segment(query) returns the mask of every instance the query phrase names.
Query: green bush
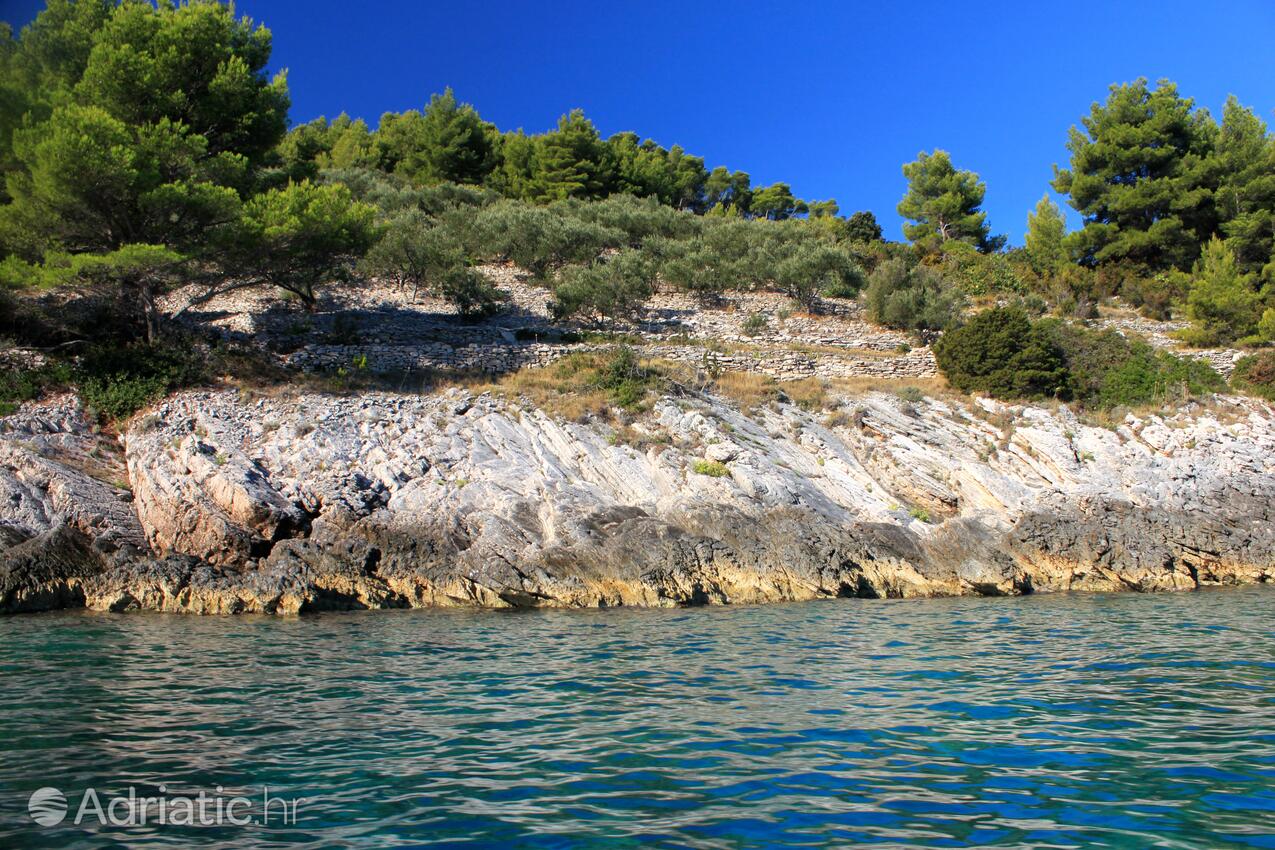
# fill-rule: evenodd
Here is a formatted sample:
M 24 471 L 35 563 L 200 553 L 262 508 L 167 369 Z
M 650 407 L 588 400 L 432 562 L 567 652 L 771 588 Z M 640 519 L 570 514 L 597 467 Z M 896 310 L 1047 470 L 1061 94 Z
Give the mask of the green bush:
M 1246 356 L 1237 362 L 1231 381 L 1235 388 L 1271 401 L 1275 401 L 1275 351 L 1267 350 L 1258 354 Z
M 1112 366 L 1104 376 L 1101 387 L 1093 401 L 1098 407 L 1135 406 L 1185 400 L 1188 396 L 1221 391 L 1226 384 L 1207 363 L 1190 358 L 1177 357 L 1165 351 L 1157 351 L 1144 341 L 1131 342 L 1128 359 Z
M 594 261 L 605 248 L 622 247 L 628 240 L 622 231 L 579 219 L 570 214 L 567 207 L 543 208 L 512 201 L 503 201 L 484 208 L 477 216 L 474 223 L 481 253 L 492 258 L 505 257 L 542 280 L 547 278 L 550 272 L 568 263 L 586 263 Z
M 169 384 L 164 378 L 157 376 L 145 377 L 119 374 L 121 375 L 89 376 L 80 384 L 80 394 L 86 405 L 107 420 L 121 420 L 162 398 L 169 389 Z
M 869 277 L 869 284 L 864 296 L 868 317 L 873 321 L 884 326 L 924 335 L 943 330 L 951 326 L 960 316 L 964 301 L 960 293 L 951 288 L 937 271 L 925 266 L 912 266 L 904 259 L 890 259 L 878 265 Z
M 16 411 L 20 403 L 35 399 L 51 388 L 68 386 L 73 380 L 72 372 L 67 365 L 60 363 L 52 363 L 38 368 L 0 373 L 0 415 L 7 415 Z
M 863 274 L 848 251 L 825 243 L 807 242 L 795 246 L 786 257 L 777 263 L 774 270 L 774 284 L 782 291 L 809 309 L 817 308 L 820 294 L 829 294 L 838 297 L 854 297 L 864 284 Z
M 752 312 L 742 324 L 742 330 L 744 334 L 750 337 L 756 336 L 766 331 L 768 327 L 768 322 L 764 314 L 759 312 Z
M 636 408 L 645 398 L 649 390 L 657 388 L 660 376 L 656 371 L 642 366 L 635 351 L 629 346 L 625 345 L 618 348 L 605 359 L 595 371 L 591 384 L 595 388 L 608 391 L 613 402 L 619 406 L 628 409 Z
M 1156 350 L 1142 340 L 1130 340 L 1113 330 L 1092 330 L 1056 319 L 1046 319 L 1032 323 L 1021 310 L 1000 307 L 977 315 L 966 325 L 947 334 L 935 346 L 935 356 L 948 381 L 963 391 L 979 391 L 1008 400 L 1053 397 L 1099 408 L 1159 404 L 1188 396 L 1220 391 L 1225 385 L 1220 377 L 1207 363 Z
M 723 464 L 719 462 L 711 460 L 700 459 L 693 462 L 692 469 L 697 474 L 718 478 L 729 475 L 729 469 Z
M 935 359 L 950 384 L 963 392 L 981 392 L 1003 399 L 1034 399 L 1057 396 L 1065 392 L 1068 377 L 1061 352 L 1044 329 L 1034 326 L 1024 311 L 1018 308 L 995 308 L 975 315 L 969 322 L 944 334 L 934 346 Z
M 456 307 L 461 316 L 468 318 L 478 318 L 493 315 L 501 310 L 508 297 L 506 292 L 495 287 L 487 277 L 475 269 L 463 266 L 457 266 L 442 273 L 438 283 L 439 293 L 443 298 Z
M 550 305 L 556 319 L 561 319 L 582 314 L 591 315 L 601 319 L 633 317 L 654 291 L 654 268 L 649 259 L 639 251 L 624 250 L 604 261 L 599 261 L 587 266 L 574 266 L 564 270 L 561 280 L 554 288 L 554 302 Z
M 1004 254 L 979 252 L 974 246 L 955 239 L 950 239 L 942 242 L 940 266 L 944 278 L 968 295 L 978 296 L 996 293 L 1026 293 L 1027 286 L 1010 259 Z
M 121 420 L 179 388 L 197 383 L 205 378 L 201 363 L 194 353 L 175 344 L 158 344 L 90 350 L 82 360 L 76 379 L 84 403 L 105 420 Z

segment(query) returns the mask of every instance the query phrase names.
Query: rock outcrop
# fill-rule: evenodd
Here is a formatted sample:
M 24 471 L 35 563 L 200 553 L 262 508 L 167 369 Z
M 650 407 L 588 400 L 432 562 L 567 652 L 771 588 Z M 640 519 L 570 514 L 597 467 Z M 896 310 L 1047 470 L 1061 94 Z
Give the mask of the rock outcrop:
M 1270 580 L 1275 573 L 1275 411 L 1260 402 L 1226 398 L 1167 417 L 1128 418 L 1111 429 L 1081 422 L 1069 410 L 938 399 L 911 401 L 880 393 L 836 399 L 832 408 L 812 413 L 787 403 L 750 412 L 713 398 L 665 398 L 624 428 L 565 422 L 525 404 L 454 390 L 432 396 L 383 394 L 247 399 L 234 392 L 190 392 L 173 397 L 139 419 L 114 443 L 95 435 L 71 398 L 30 406 L 0 421 L 0 610 L 19 611 L 79 605 L 105 610 L 292 613 L 327 608 L 442 606 L 526 607 L 743 603 L 839 596 L 997 595 L 1066 590 L 1166 590 Z

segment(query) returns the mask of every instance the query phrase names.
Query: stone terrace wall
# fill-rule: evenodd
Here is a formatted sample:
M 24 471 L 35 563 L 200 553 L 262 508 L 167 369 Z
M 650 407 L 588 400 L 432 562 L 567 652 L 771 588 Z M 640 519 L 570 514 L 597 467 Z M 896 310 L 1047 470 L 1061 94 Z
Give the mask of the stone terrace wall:
M 606 349 L 608 344 L 569 344 L 546 342 L 565 331 L 588 329 L 586 324 L 552 323 L 549 291 L 528 281 L 515 267 L 506 264 L 484 266 L 481 270 L 511 297 L 506 311 L 477 325 L 459 321 L 450 305 L 424 294 L 414 300 L 412 290 L 384 281 L 370 281 L 359 287 L 325 289 L 317 314 L 307 314 L 264 290 L 246 290 L 223 295 L 192 310 L 190 317 L 231 337 L 254 338 L 280 353 L 286 363 L 312 372 L 347 367 L 366 355 L 369 368 L 381 371 L 453 369 L 498 373 L 549 363 L 573 352 Z M 938 371 L 928 348 L 909 349 L 910 336 L 865 322 L 862 305 L 853 300 L 828 298 L 820 315 L 794 312 L 792 299 L 774 292 L 729 293 L 708 305 L 682 293 L 658 293 L 648 301 L 640 321 L 634 324 L 614 323 L 609 328 L 643 337 L 643 355 L 696 364 L 704 363 L 707 348 L 724 345 L 729 351 L 707 354 L 724 370 L 758 372 L 784 380 L 815 376 L 833 378 L 856 376 L 926 378 Z M 1243 352 L 1232 349 L 1184 349 L 1171 335 L 1187 323 L 1125 315 L 1096 320 L 1095 325 L 1145 337 L 1152 346 L 1206 361 L 1228 379 Z M 765 325 L 755 333 L 745 333 L 745 324 L 753 314 L 761 316 Z M 170 295 L 166 309 L 176 310 L 192 293 Z M 537 342 L 521 339 L 532 334 L 543 334 Z
M 614 350 L 615 344 L 478 344 L 458 347 L 437 343 L 417 346 L 356 345 L 311 345 L 283 357 L 288 366 L 306 371 L 326 371 L 350 367 L 365 356 L 368 370 L 388 372 L 434 369 L 457 370 L 499 374 L 527 367 L 543 366 L 574 353 Z M 780 380 L 797 380 L 810 377 L 843 378 L 858 376 L 888 378 L 932 378 L 938 373 L 933 356 L 927 347 L 892 356 L 854 356 L 849 354 L 805 353 L 773 349 L 741 350 L 722 352 L 699 346 L 656 343 L 637 347 L 642 356 L 731 371 L 761 373 Z

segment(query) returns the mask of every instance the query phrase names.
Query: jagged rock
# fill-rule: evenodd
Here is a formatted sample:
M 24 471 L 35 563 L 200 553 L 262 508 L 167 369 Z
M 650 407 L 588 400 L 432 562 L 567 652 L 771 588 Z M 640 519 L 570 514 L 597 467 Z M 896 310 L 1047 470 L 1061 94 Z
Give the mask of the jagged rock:
M 123 440 L 134 500 L 122 501 L 120 490 L 24 446 L 38 428 L 0 439 L 0 537 L 14 594 L 7 610 L 82 604 L 102 610 L 294 613 L 328 608 L 602 606 L 761 602 L 839 596 L 878 598 L 969 594 L 998 595 L 1060 590 L 1165 590 L 1269 580 L 1275 572 L 1275 412 L 1264 403 L 1234 399 L 1164 417 L 1129 417 L 1114 430 L 1085 424 L 1067 410 L 933 399 L 907 401 L 879 392 L 835 400 L 838 416 L 784 404 L 747 414 L 720 399 L 665 398 L 638 425 L 653 445 L 641 451 L 615 441 L 609 425 L 566 423 L 525 404 L 454 390 L 431 396 L 373 394 L 245 400 L 233 392 L 189 392 L 170 398 L 126 431 Z M 696 475 L 695 459 L 723 462 L 729 475 Z M 71 417 L 49 432 L 67 440 L 88 425 Z M 51 574 L 31 552 L 48 550 Z
M 90 540 L 81 532 L 64 525 L 34 537 L 0 552 L 0 613 L 17 613 L 83 606 L 85 599 L 82 583 L 102 571 L 103 564 L 99 553 L 94 552 Z

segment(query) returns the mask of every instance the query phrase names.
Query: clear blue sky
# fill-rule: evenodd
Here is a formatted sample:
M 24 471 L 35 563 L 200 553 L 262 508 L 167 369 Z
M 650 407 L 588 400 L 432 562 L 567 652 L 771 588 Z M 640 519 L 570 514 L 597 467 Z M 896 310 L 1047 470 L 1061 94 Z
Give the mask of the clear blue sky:
M 989 185 L 985 204 L 993 229 L 1021 245 L 1027 212 L 1046 189 L 1053 163 L 1065 164 L 1066 132 L 1114 82 L 1167 76 L 1217 116 L 1229 92 L 1275 125 L 1275 2 L 1267 0 L 1010 3 L 897 2 L 776 3 L 608 2 L 418 2 L 395 0 L 363 4 L 332 0 L 237 0 L 236 8 L 274 30 L 274 66 L 289 68 L 294 123 L 346 111 L 374 122 L 383 111 L 418 107 L 447 85 L 503 129 L 545 130 L 570 107 L 582 107 L 605 135 L 630 129 L 667 146 L 677 142 L 709 164 L 748 171 L 757 185 L 783 179 L 805 199 L 837 198 L 844 212 L 873 209 L 892 238 L 902 237 L 895 205 L 905 189 L 899 167 L 923 149 L 946 148 L 960 167 L 976 170 Z M 0 0 L 4 20 L 24 24 L 43 4 L 29 0 Z

